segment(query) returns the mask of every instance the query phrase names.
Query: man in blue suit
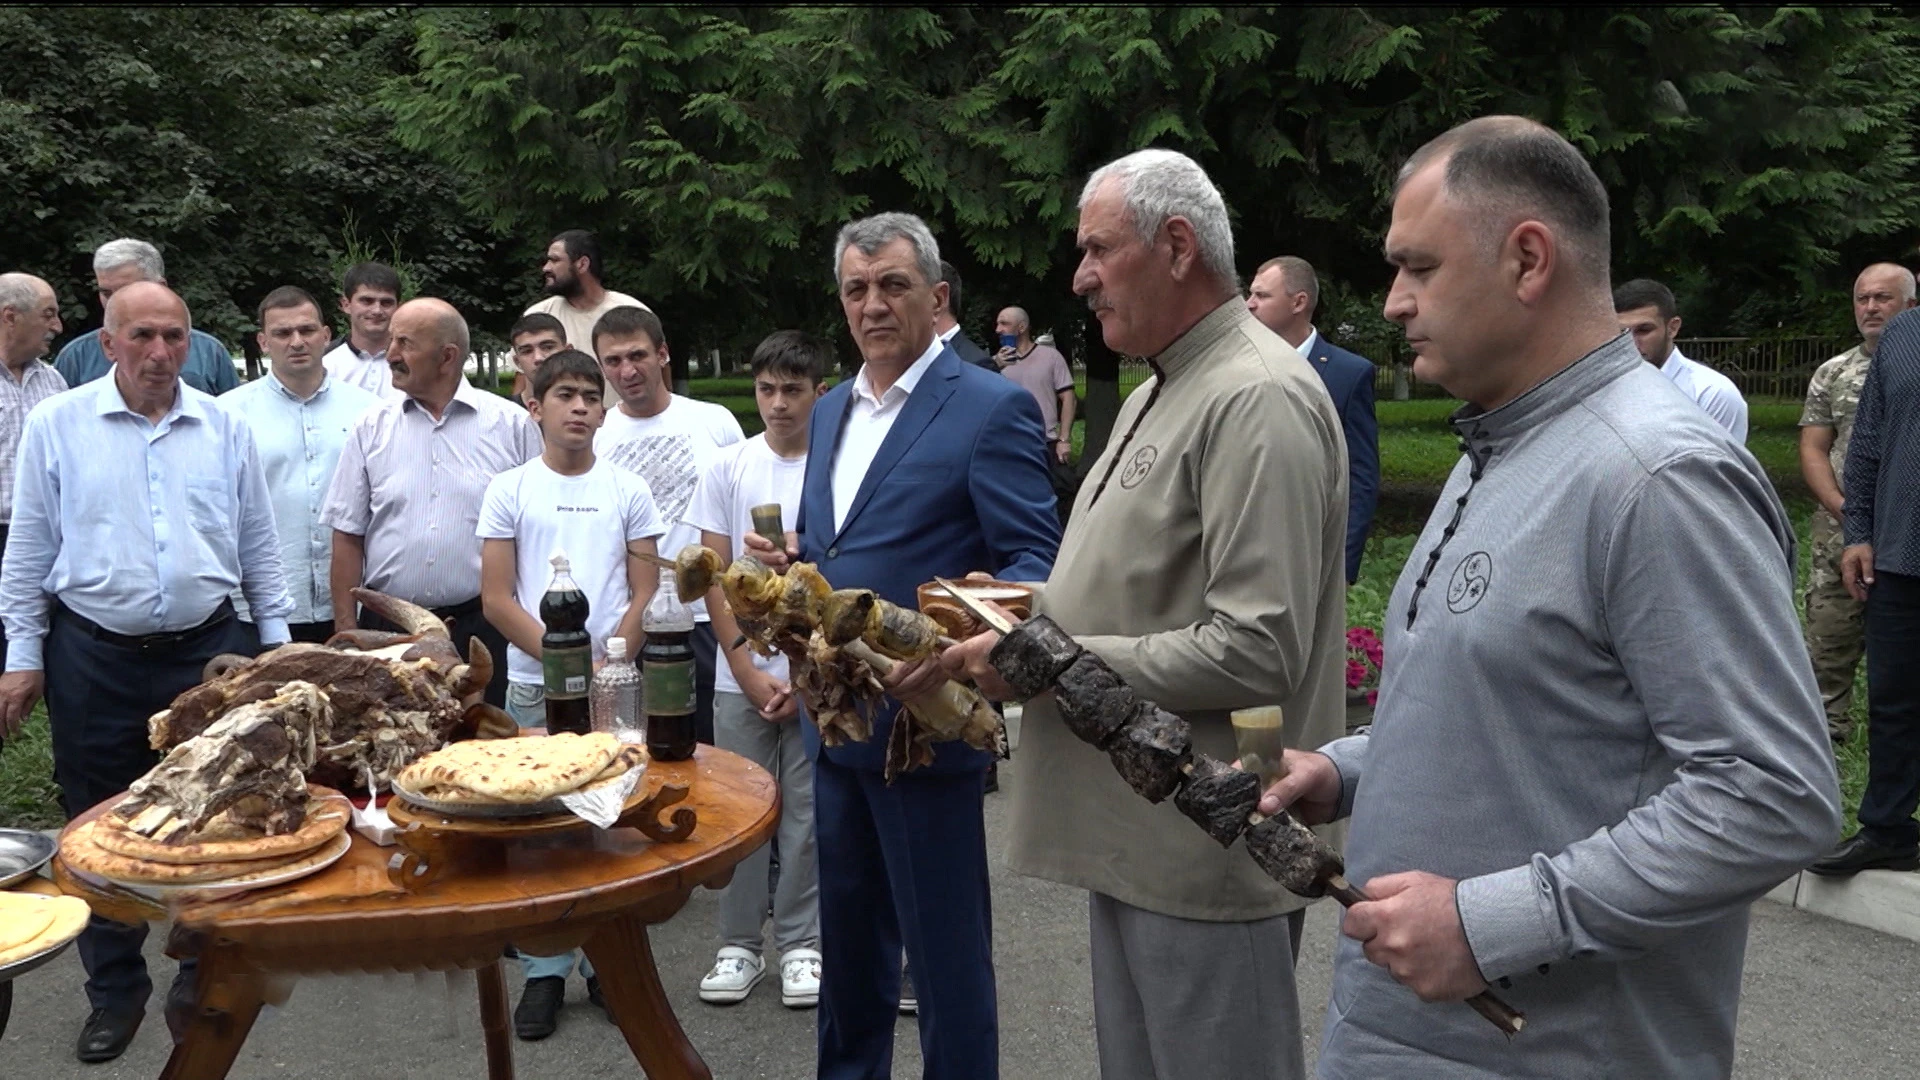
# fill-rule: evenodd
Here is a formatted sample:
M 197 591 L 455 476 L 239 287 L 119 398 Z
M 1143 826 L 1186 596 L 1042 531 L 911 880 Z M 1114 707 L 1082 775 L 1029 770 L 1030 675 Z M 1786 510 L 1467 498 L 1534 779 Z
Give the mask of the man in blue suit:
M 1365 358 L 1329 343 L 1312 324 L 1320 290 L 1314 268 L 1302 258 L 1284 255 L 1261 264 L 1249 288 L 1248 307 L 1257 318 L 1301 353 L 1323 380 L 1341 418 L 1349 458 L 1350 480 L 1346 554 L 1346 580 L 1352 585 L 1357 575 L 1378 497 L 1380 471 L 1374 389 L 1375 365 Z
M 824 395 L 812 412 L 809 453 L 798 525 L 785 553 L 750 535 L 747 547 L 778 568 L 791 557 L 813 562 L 834 588 L 865 587 L 896 604 L 912 607 L 921 582 L 983 570 L 1005 580 L 1044 581 L 1058 552 L 1059 531 L 1038 406 L 1018 384 L 964 362 L 935 333 L 935 315 L 947 302 L 936 243 L 922 220 L 911 215 L 886 212 L 843 227 L 834 254 L 841 304 L 864 363 L 858 375 Z M 889 1077 L 903 950 L 915 975 L 925 1076 L 931 1080 L 991 1080 L 998 1075 L 997 1017 L 983 815 L 983 780 L 992 755 L 957 742 L 938 744 L 932 765 L 884 780 L 883 755 L 898 705 L 938 687 L 947 678 L 936 660 L 901 665 L 887 680 L 890 696 L 867 742 L 824 749 L 811 722 L 802 731 L 814 771 L 823 963 L 818 1018 L 818 1075 L 825 1080 L 872 1080 Z

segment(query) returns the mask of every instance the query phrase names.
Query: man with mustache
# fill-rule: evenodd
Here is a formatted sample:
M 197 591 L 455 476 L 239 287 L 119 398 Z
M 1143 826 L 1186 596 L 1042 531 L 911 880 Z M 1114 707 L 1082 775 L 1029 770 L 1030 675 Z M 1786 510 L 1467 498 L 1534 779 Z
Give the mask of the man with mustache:
M 298 286 L 284 286 L 269 293 L 258 306 L 259 345 L 269 362 L 267 374 L 236 389 L 221 404 L 252 430 L 266 477 L 292 607 L 289 630 L 294 641 L 325 642 L 334 632 L 330 579 L 332 532 L 321 520 L 321 510 L 349 432 L 359 417 L 381 401 L 374 393 L 336 378 L 323 363 L 331 335 L 316 299 Z
M 608 289 L 602 283 L 603 268 L 601 248 L 596 236 L 587 230 L 573 229 L 558 234 L 548 245 L 542 269 L 543 284 L 548 297 L 529 306 L 524 314 L 544 313 L 558 319 L 563 327 L 565 345 L 593 354 L 592 338 L 594 327 L 607 312 L 620 307 L 634 307 L 651 311 L 644 303 L 626 294 Z
M 1229 711 L 1268 704 L 1283 708 L 1290 741 L 1311 746 L 1340 733 L 1344 719 L 1344 555 L 1348 473 L 1340 420 L 1324 385 L 1301 355 L 1253 315 L 1239 292 L 1225 199 L 1198 164 L 1178 152 L 1154 149 L 1130 154 L 1094 172 L 1082 190 L 1077 240 L 1083 255 L 1072 284 L 1094 311 L 1109 349 L 1147 358 L 1154 375 L 1129 396 L 1115 423 L 1116 438 L 1087 471 L 1047 587 L 1035 603 L 1148 699 L 1190 721 L 1193 749 L 1227 761 L 1237 758 Z M 1121 779 L 1109 757 L 1070 734 L 1050 694 L 1026 703 L 1021 760 L 1010 786 L 1008 865 L 1019 872 L 1087 890 L 1096 1040 L 1102 1076 L 1108 1080 L 1182 1080 L 1189 1077 L 1295 1080 L 1305 1071 L 1293 970 L 1306 904 L 1263 873 L 1239 847 L 1223 849 L 1168 802 L 1150 804 Z M 1005 693 L 985 658 L 994 636 L 986 633 L 946 653 L 948 670 L 974 677 L 991 695 Z
M 470 639 L 478 635 L 492 654 L 495 670 L 485 693 L 486 702 L 504 708 L 507 687 L 506 638 L 484 618 L 481 594 L 481 543 L 476 533 L 484 494 L 492 477 L 541 454 L 541 435 L 523 406 L 469 385 L 463 373 L 471 342 L 466 320 L 444 299 L 418 298 L 400 306 L 392 317 L 388 360 L 394 384 L 405 396 L 385 402 L 359 416 L 343 447 L 321 520 L 333 530 L 329 581 L 336 629 L 397 629 L 370 612 L 359 612 L 350 590 L 361 585 L 425 606 L 450 623 L 453 641 L 464 656 Z

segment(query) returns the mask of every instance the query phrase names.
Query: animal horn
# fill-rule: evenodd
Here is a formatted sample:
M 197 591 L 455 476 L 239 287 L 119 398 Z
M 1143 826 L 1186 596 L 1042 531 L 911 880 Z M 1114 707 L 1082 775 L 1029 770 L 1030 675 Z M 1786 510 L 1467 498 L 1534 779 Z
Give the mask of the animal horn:
M 475 635 L 468 641 L 468 661 L 463 670 L 456 671 L 452 689 L 455 695 L 461 698 L 484 691 L 492 679 L 494 662 L 489 649 L 479 636 Z
M 370 589 L 355 587 L 351 594 L 364 606 L 407 632 L 415 635 L 449 637 L 450 633 L 445 622 L 426 608 Z

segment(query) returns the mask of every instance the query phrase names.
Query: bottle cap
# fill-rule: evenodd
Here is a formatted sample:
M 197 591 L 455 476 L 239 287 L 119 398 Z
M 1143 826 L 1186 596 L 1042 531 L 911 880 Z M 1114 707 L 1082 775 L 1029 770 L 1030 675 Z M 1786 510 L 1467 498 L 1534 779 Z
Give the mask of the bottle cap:
M 549 560 L 556 573 L 570 573 L 570 563 L 568 557 L 562 552 L 554 554 Z
M 608 639 L 606 645 L 607 656 L 611 660 L 623 660 L 627 658 L 627 639 L 618 635 Z

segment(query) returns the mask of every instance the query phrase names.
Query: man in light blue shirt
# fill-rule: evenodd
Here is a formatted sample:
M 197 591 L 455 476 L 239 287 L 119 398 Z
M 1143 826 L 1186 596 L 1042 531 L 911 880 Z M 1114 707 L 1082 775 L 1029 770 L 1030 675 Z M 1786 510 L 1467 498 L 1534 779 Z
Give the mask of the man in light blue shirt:
M 120 238 L 102 245 L 94 254 L 94 271 L 99 299 L 104 310 L 117 290 L 142 281 L 166 285 L 164 262 L 156 247 L 140 239 Z M 190 330 L 188 352 L 179 377 L 196 389 L 211 395 L 220 395 L 240 385 L 231 353 L 214 336 L 198 330 Z M 56 357 L 53 365 L 70 386 L 74 388 L 108 374 L 112 363 L 104 348 L 105 329 L 82 335 L 69 342 Z
M 302 288 L 284 285 L 263 299 L 258 310 L 260 348 L 269 361 L 269 373 L 224 396 L 218 406 L 252 429 L 272 503 L 292 611 L 289 632 L 295 641 L 323 642 L 334 633 L 329 575 L 331 563 L 332 530 L 319 520 L 341 451 L 356 419 L 381 400 L 373 393 L 335 378 L 323 364 L 331 334 L 316 300 Z
M 147 719 L 200 680 L 206 661 L 222 653 L 249 654 L 287 641 L 289 611 L 272 509 L 251 430 L 180 379 L 189 348 L 190 315 L 182 299 L 162 285 L 141 282 L 118 289 L 107 307 L 102 343 L 114 363 L 109 377 L 42 402 L 28 414 L 17 456 L 12 526 L 0 574 L 0 617 L 9 643 L 5 674 L 0 676 L 0 725 L 18 724 L 44 692 L 52 733 L 55 778 L 69 819 L 124 790 L 159 760 L 148 744 Z M 147 929 L 94 918 L 79 940 L 92 1011 L 83 1027 L 76 1054 L 83 1063 L 110 1060 L 124 1051 L 143 1018 L 151 986 L 140 950 Z M 195 963 L 187 958 L 168 998 L 169 1026 L 184 1024 L 193 1003 Z M 242 591 L 255 617 L 257 632 L 237 619 L 229 594 Z

